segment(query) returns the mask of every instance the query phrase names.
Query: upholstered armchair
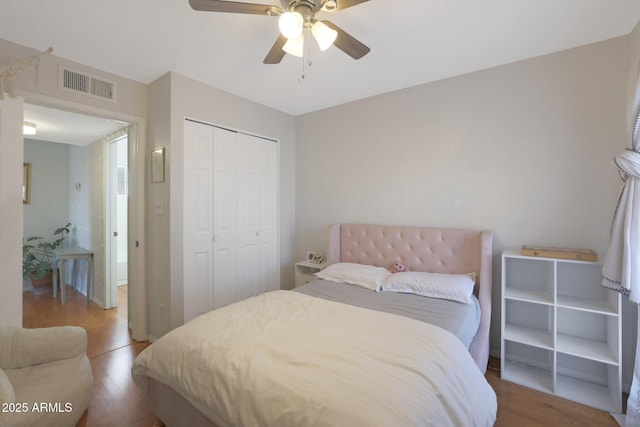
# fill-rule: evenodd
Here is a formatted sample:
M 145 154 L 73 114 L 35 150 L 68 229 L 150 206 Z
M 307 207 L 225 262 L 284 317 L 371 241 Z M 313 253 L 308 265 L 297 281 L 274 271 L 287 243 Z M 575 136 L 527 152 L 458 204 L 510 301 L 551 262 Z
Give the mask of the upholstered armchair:
M 35 329 L 26 329 L 0 325 L 0 427 L 27 426 L 75 426 L 85 411 L 91 398 L 93 382 L 91 367 L 86 353 L 87 339 L 86 331 L 79 327 L 70 326 Z

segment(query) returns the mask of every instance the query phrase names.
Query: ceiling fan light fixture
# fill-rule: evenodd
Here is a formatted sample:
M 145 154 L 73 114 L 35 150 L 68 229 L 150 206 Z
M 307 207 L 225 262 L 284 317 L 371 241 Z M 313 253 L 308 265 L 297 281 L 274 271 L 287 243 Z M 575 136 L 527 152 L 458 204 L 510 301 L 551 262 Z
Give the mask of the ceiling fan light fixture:
M 313 25 L 311 29 L 312 33 L 318 44 L 321 51 L 324 51 L 333 45 L 337 37 L 338 33 L 320 21 L 316 21 Z
M 36 126 L 34 123 L 28 122 L 24 121 L 26 122 L 23 122 L 23 135 L 29 135 L 27 136 L 35 135 L 36 133 Z
M 293 39 L 289 39 L 285 44 L 282 49 L 287 53 L 297 57 L 303 57 L 304 37 L 303 33 L 298 37 Z
M 302 15 L 298 12 L 285 12 L 280 16 L 279 21 L 279 27 L 281 34 L 290 40 L 298 38 L 302 34 L 304 26 L 304 19 Z

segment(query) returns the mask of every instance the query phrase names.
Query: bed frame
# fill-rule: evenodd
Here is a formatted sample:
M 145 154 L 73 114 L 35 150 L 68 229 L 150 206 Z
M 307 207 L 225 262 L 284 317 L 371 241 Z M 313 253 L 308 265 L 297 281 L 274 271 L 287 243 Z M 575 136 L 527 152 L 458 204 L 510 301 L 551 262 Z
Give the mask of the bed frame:
M 442 273 L 477 273 L 477 281 L 474 292 L 480 302 L 481 318 L 479 329 L 469 349 L 472 357 L 482 372 L 486 372 L 489 352 L 489 331 L 491 316 L 492 272 L 492 233 L 488 231 L 411 227 L 364 225 L 352 224 L 336 224 L 328 227 L 327 263 L 350 262 L 380 266 L 387 268 L 400 259 L 411 271 L 426 271 Z M 181 425 L 217 427 L 229 427 L 212 422 L 173 389 L 150 378 L 148 402 L 158 417 L 168 426 Z
M 474 292 L 480 303 L 481 317 L 479 328 L 469 348 L 470 354 L 482 372 L 486 372 L 489 354 L 489 333 L 491 318 L 492 286 L 492 232 L 475 230 L 348 224 L 336 224 L 329 227 L 328 242 L 327 263 L 350 262 L 390 268 L 396 261 L 400 261 L 412 271 L 421 271 L 462 274 L 474 272 L 478 275 Z

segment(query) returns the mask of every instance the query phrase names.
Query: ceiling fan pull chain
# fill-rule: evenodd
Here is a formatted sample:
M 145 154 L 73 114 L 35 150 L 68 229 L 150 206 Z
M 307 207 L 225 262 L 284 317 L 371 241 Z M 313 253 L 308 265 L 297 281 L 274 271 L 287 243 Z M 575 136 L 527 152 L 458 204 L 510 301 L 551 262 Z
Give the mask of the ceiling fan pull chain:
M 306 42 L 307 52 L 307 66 L 309 66 L 309 68 L 312 64 L 311 53 L 311 42 L 307 43 Z M 307 27 L 305 35 L 306 39 L 311 40 L 311 32 Z
M 303 44 L 302 61 L 302 74 L 301 76 L 303 80 L 305 77 L 305 59 L 304 50 L 304 46 Z M 305 37 L 306 40 L 306 30 L 304 35 Z
M 311 58 L 311 54 L 310 43 L 304 43 L 303 47 L 302 62 L 302 68 L 301 79 L 304 80 L 305 78 L 305 62 L 307 66 L 311 66 L 312 62 L 310 56 Z M 304 33 L 304 38 L 306 42 L 306 40 L 310 40 L 309 33 L 308 29 L 305 29 L 303 35 Z M 307 59 L 305 59 L 305 56 L 304 47 L 306 47 L 306 53 Z

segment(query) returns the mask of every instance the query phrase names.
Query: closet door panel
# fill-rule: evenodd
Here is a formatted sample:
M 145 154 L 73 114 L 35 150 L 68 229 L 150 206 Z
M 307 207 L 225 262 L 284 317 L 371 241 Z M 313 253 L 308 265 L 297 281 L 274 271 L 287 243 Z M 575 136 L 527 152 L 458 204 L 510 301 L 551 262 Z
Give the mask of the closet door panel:
M 239 236 L 238 223 L 238 154 L 237 133 L 219 128 L 214 128 L 213 155 L 213 167 L 214 171 L 213 188 L 213 228 L 214 232 L 213 247 L 213 308 L 218 308 L 240 300 L 244 295 L 239 286 L 238 243 Z
M 246 209 L 246 220 L 243 224 L 246 228 L 247 242 L 251 241 L 252 249 L 255 245 L 256 253 L 252 252 L 250 261 L 253 266 L 251 281 L 248 285 L 251 289 L 252 296 L 270 290 L 279 289 L 278 232 L 277 214 L 278 210 L 277 175 L 277 143 L 257 137 L 243 134 L 238 136 L 243 153 L 241 157 L 241 175 L 245 185 L 244 192 L 246 196 L 245 201 L 240 209 Z
M 184 196 L 185 204 L 183 213 L 184 217 L 184 287 L 183 291 L 184 305 L 184 320 L 187 321 L 212 308 L 213 293 L 211 284 L 212 280 L 212 254 L 211 250 L 212 230 L 211 218 L 212 210 L 212 179 L 213 169 L 212 164 L 213 128 L 186 120 L 185 125 L 185 177 Z
M 238 178 L 239 182 L 238 189 L 238 210 L 240 242 L 239 257 L 240 273 L 241 277 L 239 281 L 243 299 L 256 294 L 255 284 L 259 277 L 259 273 L 256 268 L 259 262 L 259 236 L 260 232 L 258 219 L 259 211 L 259 201 L 257 196 L 256 185 L 258 178 L 256 174 L 257 157 L 255 152 L 255 148 L 246 135 L 238 133 Z
M 277 143 L 270 141 L 264 141 L 260 144 L 261 156 L 261 178 L 260 182 L 262 203 L 260 219 L 261 239 L 261 257 L 260 274 L 262 279 L 260 292 L 280 289 L 278 230 L 279 226 L 278 221 L 278 148 Z

